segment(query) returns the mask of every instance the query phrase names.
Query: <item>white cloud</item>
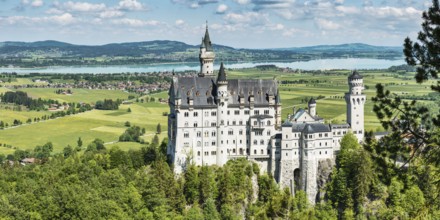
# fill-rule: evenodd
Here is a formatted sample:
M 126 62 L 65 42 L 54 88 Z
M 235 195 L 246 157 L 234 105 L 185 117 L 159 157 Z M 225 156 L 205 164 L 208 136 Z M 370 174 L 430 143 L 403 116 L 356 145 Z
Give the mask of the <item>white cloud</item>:
M 369 15 L 383 18 L 388 17 L 405 18 L 409 18 L 422 15 L 422 11 L 416 9 L 412 7 L 400 8 L 388 6 L 384 7 L 379 7 L 381 8 L 373 7 L 365 7 L 365 10 Z
M 227 11 L 228 7 L 228 6 L 224 4 L 220 4 L 217 8 L 217 9 L 216 13 L 221 14 L 223 14 Z
M 61 14 L 65 13 L 64 11 L 56 8 L 51 8 L 46 11 L 44 12 L 47 14 Z
M 177 26 L 181 26 L 181 25 L 185 24 L 185 21 L 181 19 L 179 19 L 175 21 L 175 25 Z
M 252 1 L 250 0 L 233 0 L 239 4 L 244 5 L 248 4 Z
M 319 29 L 324 30 L 337 30 L 341 28 L 341 25 L 338 24 L 332 21 L 324 19 L 315 19 L 315 22 Z
M 40 7 L 44 4 L 43 0 L 35 0 L 30 4 L 34 7 Z
M 112 21 L 113 24 L 121 25 L 125 25 L 134 27 L 149 26 L 156 26 L 160 24 L 160 22 L 155 20 L 144 20 L 127 18 L 123 18 L 121 19 L 117 19 Z
M 124 13 L 118 10 L 112 9 L 108 9 L 110 10 L 106 10 L 100 13 L 99 16 L 101 18 L 111 18 L 124 16 Z
M 74 22 L 74 17 L 69 13 L 63 13 L 65 14 L 53 16 L 48 19 L 50 19 L 59 24 L 64 25 L 70 24 Z
M 86 2 L 76 2 L 68 1 L 62 5 L 62 8 L 68 11 L 87 12 L 91 12 L 102 11 L 106 9 L 106 5 L 103 3 L 98 4 L 94 4 Z
M 135 11 L 142 10 L 144 9 L 144 5 L 136 0 L 123 0 L 119 2 L 119 8 L 123 10 L 130 10 Z
M 359 8 L 352 6 L 338 6 L 334 8 L 336 9 L 336 10 L 345 14 L 356 14 L 360 13 L 361 10 Z

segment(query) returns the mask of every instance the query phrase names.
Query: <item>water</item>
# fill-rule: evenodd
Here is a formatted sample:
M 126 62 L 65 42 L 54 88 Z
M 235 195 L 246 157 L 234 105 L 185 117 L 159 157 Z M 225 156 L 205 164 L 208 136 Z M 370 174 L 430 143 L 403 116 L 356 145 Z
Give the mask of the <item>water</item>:
M 15 72 L 20 74 L 39 73 L 58 73 L 62 74 L 71 73 L 92 73 L 96 74 L 105 73 L 123 73 L 146 72 L 160 72 L 176 70 L 177 71 L 194 70 L 196 71 L 200 69 L 199 63 L 175 63 L 171 64 L 159 64 L 137 65 L 105 66 L 63 66 L 55 67 L 33 68 L 20 68 L 0 67 L 0 72 Z M 247 62 L 241 63 L 225 62 L 225 68 L 249 68 L 258 65 L 268 65 L 272 64 L 281 67 L 288 67 L 293 69 L 312 70 L 346 69 L 352 70 L 355 69 L 385 69 L 393 66 L 405 64 L 403 59 L 396 60 L 374 59 L 347 58 L 345 59 L 323 59 L 307 61 L 287 62 Z M 217 62 L 214 69 L 219 69 L 219 62 Z

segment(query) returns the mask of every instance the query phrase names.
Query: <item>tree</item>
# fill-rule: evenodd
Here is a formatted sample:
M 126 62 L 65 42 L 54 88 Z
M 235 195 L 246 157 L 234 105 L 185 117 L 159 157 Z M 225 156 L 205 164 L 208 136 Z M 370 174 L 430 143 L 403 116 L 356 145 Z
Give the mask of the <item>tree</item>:
M 78 147 L 82 147 L 83 143 L 82 139 L 81 138 L 80 136 L 77 141 L 77 145 Z
M 161 133 L 161 127 L 160 123 L 157 124 L 156 133 L 159 134 Z
M 71 147 L 73 146 L 68 145 L 63 149 L 63 153 L 64 157 L 68 157 L 72 155 L 74 152 L 73 148 Z
M 438 71 L 440 71 L 440 58 L 439 54 L 440 50 L 440 14 L 439 16 L 440 9 L 438 0 L 432 0 L 433 4 L 427 11 L 423 12 L 422 19 L 423 17 L 422 30 L 418 35 L 418 42 L 413 42 L 408 36 L 404 42 L 404 53 L 406 62 L 412 66 L 417 66 L 416 81 L 420 83 L 428 79 L 429 77 L 438 78 Z M 433 90 L 440 92 L 440 82 L 437 82 L 437 86 L 432 86 Z

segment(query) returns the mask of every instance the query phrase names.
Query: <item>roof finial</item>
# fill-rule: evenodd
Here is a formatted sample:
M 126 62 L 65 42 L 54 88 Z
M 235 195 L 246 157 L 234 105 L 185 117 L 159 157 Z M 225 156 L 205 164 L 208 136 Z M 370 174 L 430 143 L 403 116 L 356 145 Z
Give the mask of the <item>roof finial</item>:
M 208 28 L 208 21 L 206 19 L 206 31 Z

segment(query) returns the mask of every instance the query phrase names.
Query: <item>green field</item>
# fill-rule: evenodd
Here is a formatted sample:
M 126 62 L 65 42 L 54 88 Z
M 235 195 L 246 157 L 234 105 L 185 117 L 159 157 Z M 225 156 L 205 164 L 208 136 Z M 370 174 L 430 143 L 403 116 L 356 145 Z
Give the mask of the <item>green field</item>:
M 20 149 L 32 149 L 37 145 L 41 145 L 50 141 L 54 144 L 54 152 L 61 152 L 66 145 L 76 146 L 76 141 L 80 136 L 86 145 L 96 138 L 100 138 L 107 143 L 117 141 L 119 137 L 125 130 L 124 122 L 129 121 L 132 125 L 136 125 L 146 129 L 146 134 L 142 137 L 145 141 L 150 142 L 156 131 L 157 124 L 160 123 L 162 128 L 160 139 L 166 136 L 166 129 L 167 117 L 162 115 L 162 113 L 168 111 L 167 105 L 156 103 L 138 103 L 127 105 L 121 105 L 119 110 L 111 111 L 95 110 L 79 114 L 32 124 L 19 126 L 19 127 L 0 130 L 0 143 L 4 143 Z M 115 143 L 109 145 L 110 147 L 116 145 L 123 149 L 139 148 L 140 144 L 136 143 Z M 0 147 L 0 153 L 7 154 L 13 152 L 13 149 Z M 132 112 L 126 112 L 129 107 Z
M 140 148 L 140 143 L 114 143 L 126 128 L 123 124 L 128 121 L 147 130 L 144 140 L 149 141 L 153 138 L 157 124 L 161 123 L 162 131 L 160 138 L 166 137 L 167 123 L 167 116 L 162 116 L 162 112 L 169 112 L 167 104 L 161 104 L 157 102 L 134 103 L 129 105 L 121 105 L 118 111 L 101 111 L 97 110 L 38 123 L 30 124 L 4 130 L 0 130 L 0 144 L 7 144 L 20 149 L 32 149 L 37 145 L 41 145 L 49 141 L 53 142 L 56 152 L 60 152 L 68 144 L 76 147 L 76 140 L 81 136 L 85 146 L 95 138 L 99 138 L 105 141 L 108 147 L 117 146 L 124 150 Z M 282 106 L 283 121 L 291 113 L 294 106 L 298 109 L 306 107 L 305 99 L 310 97 L 325 96 L 325 98 L 317 100 L 317 113 L 328 122 L 332 121 L 345 122 L 346 105 L 343 96 L 348 89 L 347 82 L 348 71 L 332 71 L 330 75 L 305 73 L 282 73 L 274 70 L 262 71 L 255 69 L 244 69 L 242 70 L 231 70 L 227 73 L 229 78 L 255 78 L 285 80 L 319 80 L 319 83 L 289 84 L 279 84 Z M 382 130 L 380 124 L 372 110 L 373 104 L 371 97 L 375 96 L 375 87 L 376 83 L 389 84 L 386 88 L 397 94 L 411 94 L 424 95 L 432 92 L 429 86 L 435 81 L 430 81 L 421 85 L 416 83 L 412 74 L 400 76 L 389 73 L 370 71 L 360 71 L 364 76 L 364 82 L 367 88 L 365 92 L 369 98 L 365 107 L 365 126 L 367 130 Z M 117 90 L 99 90 L 73 89 L 74 94 L 70 96 L 54 94 L 55 89 L 21 89 L 36 98 L 53 99 L 65 102 L 93 102 L 107 98 L 117 98 L 126 99 L 129 93 Z M 11 110 L 0 109 L 0 120 L 12 120 L 16 118 L 24 121 L 31 118 L 47 112 L 15 112 Z M 168 98 L 167 91 L 142 97 Z M 0 153 L 7 154 L 14 151 L 10 148 L 0 147 Z M 0 87 L 0 92 L 7 90 Z M 131 112 L 126 111 L 130 108 Z

